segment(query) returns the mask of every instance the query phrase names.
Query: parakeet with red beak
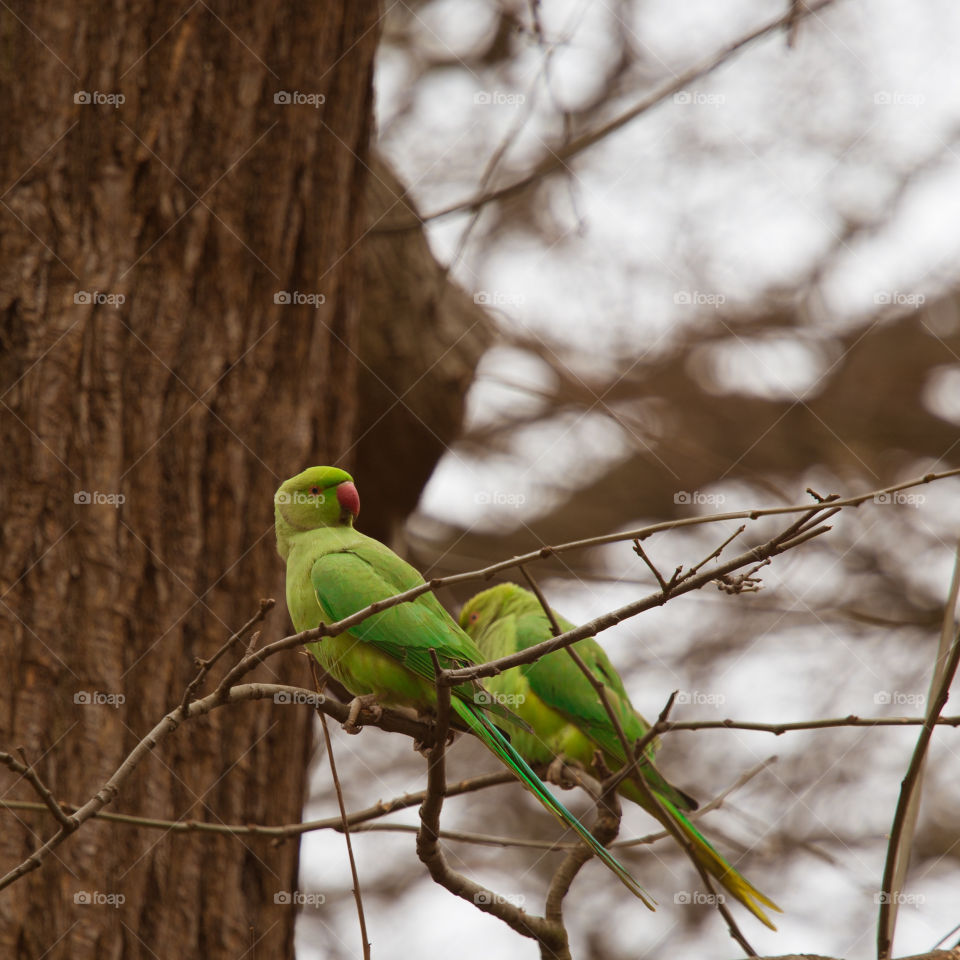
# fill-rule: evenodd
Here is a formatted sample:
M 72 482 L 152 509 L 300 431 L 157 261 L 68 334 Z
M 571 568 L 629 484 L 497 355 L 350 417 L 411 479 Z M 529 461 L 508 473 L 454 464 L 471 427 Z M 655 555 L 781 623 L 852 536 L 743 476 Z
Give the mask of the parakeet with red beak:
M 516 706 L 515 711 L 527 726 L 525 730 L 508 719 L 502 723 L 517 751 L 531 764 L 548 764 L 558 759 L 589 768 L 598 749 L 610 771 L 618 771 L 627 761 L 613 722 L 593 686 L 565 650 L 557 650 L 530 664 L 512 668 L 484 681 L 493 695 Z M 775 903 L 754 887 L 714 849 L 686 815 L 698 805 L 692 798 L 669 783 L 654 766 L 654 742 L 648 747 L 646 760 L 636 770 L 658 802 L 654 803 L 632 778 L 623 779 L 618 792 L 643 807 L 666 826 L 671 825 L 685 836 L 700 864 L 769 928 L 776 929 L 763 909 L 781 910 Z M 552 626 L 535 594 L 513 583 L 504 583 L 477 594 L 461 610 L 460 623 L 477 644 L 485 661 L 501 658 L 551 638 Z M 645 735 L 650 727 L 632 705 L 621 678 L 600 645 L 591 637 L 572 645 L 594 677 L 602 683 L 609 703 L 628 741 L 634 743 Z M 557 624 L 564 632 L 573 629 L 573 625 L 554 612 Z
M 296 630 L 301 631 L 339 621 L 371 605 L 424 583 L 421 575 L 385 545 L 353 529 L 360 507 L 358 492 L 349 473 L 332 466 L 311 467 L 281 484 L 275 495 L 275 517 L 278 551 L 286 563 L 286 602 Z M 348 631 L 306 645 L 323 669 L 363 702 L 373 701 L 389 707 L 411 707 L 425 715 L 436 711 L 435 671 L 429 650 L 434 650 L 442 669 L 456 669 L 483 662 L 480 650 L 430 592 L 372 615 Z M 451 705 L 455 723 L 473 733 L 557 818 L 570 827 L 634 894 L 653 910 L 651 901 L 630 874 L 552 794 L 498 728 L 512 714 L 476 682 L 451 688 Z

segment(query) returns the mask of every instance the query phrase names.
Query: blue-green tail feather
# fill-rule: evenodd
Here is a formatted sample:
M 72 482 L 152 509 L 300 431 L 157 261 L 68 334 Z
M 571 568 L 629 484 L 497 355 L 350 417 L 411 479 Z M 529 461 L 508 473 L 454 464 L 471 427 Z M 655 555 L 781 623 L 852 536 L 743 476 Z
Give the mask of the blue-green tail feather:
M 481 712 L 462 700 L 453 699 L 452 707 L 484 744 L 506 765 L 512 770 L 526 787 L 535 795 L 542 805 L 566 825 L 575 831 L 581 839 L 606 866 L 614 872 L 621 882 L 651 910 L 655 909 L 653 899 L 636 881 L 625 868 L 560 801 L 555 798 L 542 781 L 499 730 Z

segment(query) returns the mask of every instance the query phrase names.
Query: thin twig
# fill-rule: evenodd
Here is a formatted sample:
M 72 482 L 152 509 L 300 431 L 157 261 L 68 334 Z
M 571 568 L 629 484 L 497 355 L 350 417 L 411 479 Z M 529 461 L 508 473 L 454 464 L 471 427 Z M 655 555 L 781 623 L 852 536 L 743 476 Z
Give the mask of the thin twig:
M 260 599 L 258 612 L 236 632 L 207 660 L 197 658 L 196 662 L 200 669 L 198 673 L 186 688 L 180 703 L 181 714 L 185 715 L 186 706 L 190 701 L 210 670 L 217 661 L 247 634 L 252 627 L 263 620 L 274 606 L 276 601 L 271 598 Z
M 341 829 L 343 820 L 338 816 L 277 826 L 268 825 L 213 823 L 198 821 L 169 820 L 112 813 L 101 810 L 94 814 L 95 818 L 119 824 L 176 833 L 205 833 L 270 838 L 276 843 L 310 832 L 326 829 Z M 426 795 L 426 790 L 404 794 L 388 801 L 380 801 L 373 805 L 350 814 L 347 821 L 356 833 L 367 822 L 422 803 Z M 445 791 L 446 798 L 474 792 L 494 786 L 517 782 L 513 772 L 503 770 L 447 784 Z M 0 809 L 18 809 L 42 812 L 48 809 L 47 804 L 30 801 L 0 800 Z M 69 813 L 74 813 L 80 806 L 63 803 L 62 808 Z
M 676 567 L 669 581 L 665 581 L 659 570 L 645 552 L 639 538 L 634 541 L 634 550 L 652 572 L 664 595 L 669 595 L 673 587 L 679 579 L 682 572 L 682 565 Z
M 370 960 L 370 944 L 367 932 L 360 883 L 352 846 L 349 823 L 340 782 L 338 775 L 325 713 L 317 709 L 321 724 L 332 779 L 337 798 L 341 822 L 353 883 L 353 890 L 358 916 L 364 960 Z M 323 689 L 315 660 L 311 657 L 311 667 L 318 695 L 322 695 Z
M 686 579 L 695 575 L 705 564 L 711 560 L 719 557 L 724 549 L 746 529 L 746 524 L 740 526 L 713 551 L 684 573 L 681 579 Z
M 790 548 L 781 542 L 784 534 L 779 534 L 767 542 L 725 562 L 712 569 L 678 583 L 667 596 L 660 590 L 641 600 L 633 602 L 554 637 L 511 654 L 483 664 L 446 671 L 445 683 L 457 684 L 495 675 L 509 668 L 533 662 L 555 650 L 563 648 L 585 638 L 590 637 L 642 612 L 664 604 L 671 597 L 694 591 L 744 566 L 776 556 Z M 804 538 L 820 535 L 831 528 L 819 527 L 804 534 Z M 794 537 L 790 544 L 796 543 L 798 538 Z
M 928 722 L 926 717 L 898 717 L 864 718 L 854 715 L 841 718 L 829 718 L 816 720 L 779 723 L 765 723 L 749 721 L 735 721 L 730 719 L 714 720 L 670 721 L 661 728 L 664 733 L 683 730 L 721 729 L 742 730 L 765 732 L 779 736 L 787 732 L 845 727 L 876 727 L 893 726 L 898 727 L 922 725 Z M 960 727 L 960 716 L 936 717 L 934 725 Z
M 697 809 L 686 814 L 691 821 L 698 820 L 710 812 L 721 807 L 728 797 L 747 783 L 773 763 L 777 761 L 778 757 L 774 755 L 756 764 L 742 774 L 731 784 L 708 802 Z M 638 838 L 616 842 L 612 847 L 625 847 L 641 845 L 648 845 L 671 836 L 668 830 L 663 830 Z
M 506 837 L 451 830 L 440 830 L 440 838 L 463 843 L 493 846 L 527 848 L 551 851 L 582 849 L 582 842 L 548 841 Z M 721 807 L 726 799 L 778 759 L 772 756 L 754 765 L 708 802 L 688 814 L 690 820 L 696 820 Z M 354 832 L 416 832 L 420 827 L 404 824 L 365 822 L 354 827 Z M 611 850 L 652 844 L 660 840 L 672 837 L 666 829 L 641 837 L 616 841 L 608 845 Z M 579 769 L 575 767 L 564 767 L 564 773 L 574 779 L 573 772 Z
M 734 917 L 726 905 L 724 896 L 716 894 L 712 879 L 703 865 L 697 857 L 691 840 L 682 832 L 677 824 L 664 807 L 660 799 L 642 777 L 631 778 L 638 785 L 648 804 L 648 809 L 661 823 L 683 850 L 697 871 L 714 903 L 726 924 L 730 935 L 750 957 L 759 956 L 740 929 Z
M 71 831 L 75 829 L 75 825 L 55 798 L 51 790 L 45 785 L 33 766 L 27 759 L 23 746 L 16 748 L 21 757 L 20 762 L 10 754 L 5 752 L 0 752 L 0 762 L 28 781 L 43 803 L 43 807 L 50 811 L 63 830 Z

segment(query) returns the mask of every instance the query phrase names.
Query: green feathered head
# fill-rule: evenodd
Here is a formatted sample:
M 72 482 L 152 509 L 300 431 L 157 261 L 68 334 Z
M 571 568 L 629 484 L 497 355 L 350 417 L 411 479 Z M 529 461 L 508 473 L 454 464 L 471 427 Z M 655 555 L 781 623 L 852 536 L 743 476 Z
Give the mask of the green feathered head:
M 513 583 L 503 583 L 477 594 L 468 601 L 461 610 L 459 621 L 461 628 L 475 639 L 491 624 L 502 617 L 510 615 L 521 615 L 541 610 L 539 602 L 533 593 Z
M 325 527 L 351 526 L 360 509 L 359 496 L 350 474 L 338 468 L 326 466 L 314 466 L 285 481 L 276 492 L 274 499 L 278 550 L 285 559 L 289 551 L 289 538 L 297 532 Z

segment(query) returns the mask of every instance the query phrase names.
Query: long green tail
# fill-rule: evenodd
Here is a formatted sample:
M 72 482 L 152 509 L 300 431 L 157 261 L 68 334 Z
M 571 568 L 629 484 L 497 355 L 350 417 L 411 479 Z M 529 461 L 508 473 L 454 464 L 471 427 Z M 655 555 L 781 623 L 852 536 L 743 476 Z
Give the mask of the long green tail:
M 573 829 L 583 841 L 604 864 L 616 874 L 623 884 L 651 910 L 655 909 L 654 902 L 624 867 L 590 832 L 583 824 L 555 798 L 536 774 L 498 729 L 482 713 L 463 701 L 454 698 L 452 705 L 457 714 L 462 717 L 474 734 L 507 766 L 513 771 L 524 785 L 535 795 L 542 805 L 566 825 Z
M 688 839 L 699 862 L 710 875 L 717 879 L 728 892 L 746 907 L 763 923 L 772 930 L 777 929 L 763 910 L 762 905 L 777 912 L 783 912 L 776 904 L 753 886 L 731 865 L 720 855 L 677 806 L 657 791 L 658 801 L 673 823 Z M 661 811 L 652 808 L 644 794 L 633 783 L 625 782 L 621 787 L 621 794 L 638 803 L 663 823 L 665 819 Z

